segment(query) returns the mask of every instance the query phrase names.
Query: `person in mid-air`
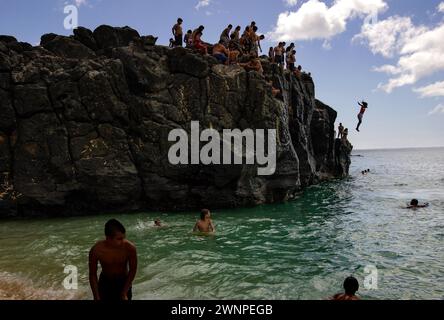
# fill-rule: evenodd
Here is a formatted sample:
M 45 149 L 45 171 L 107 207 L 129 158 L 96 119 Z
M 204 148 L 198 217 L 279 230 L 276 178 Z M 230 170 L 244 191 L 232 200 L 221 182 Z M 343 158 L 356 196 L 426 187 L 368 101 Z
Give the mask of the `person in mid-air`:
M 419 204 L 419 201 L 417 199 L 413 199 L 412 201 L 411 199 L 410 205 L 406 208 L 409 209 L 425 208 L 429 207 L 429 203 Z
M 360 112 L 358 115 L 358 118 L 359 122 L 356 129 L 359 133 L 360 131 L 360 127 L 362 123 L 363 117 L 368 107 L 368 103 L 364 101 L 361 103 L 362 102 L 358 102 L 358 105 L 361 107 Z

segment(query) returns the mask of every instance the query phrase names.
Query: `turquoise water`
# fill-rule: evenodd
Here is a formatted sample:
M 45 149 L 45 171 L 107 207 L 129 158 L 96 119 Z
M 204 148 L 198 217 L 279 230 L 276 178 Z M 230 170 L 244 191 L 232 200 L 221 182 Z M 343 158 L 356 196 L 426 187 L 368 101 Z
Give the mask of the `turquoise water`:
M 178 214 L 154 213 L 43 220 L 0 221 L 0 298 L 15 299 L 90 299 L 87 269 L 87 258 L 90 247 L 101 238 L 104 223 L 111 217 L 120 219 L 126 225 L 128 239 L 137 245 L 140 265 L 134 287 L 134 299 L 324 299 L 339 291 L 344 278 L 352 274 L 357 277 L 361 285 L 360 295 L 366 299 L 444 299 L 444 149 L 413 149 L 384 151 L 356 151 L 350 178 L 309 188 L 298 200 L 290 203 L 247 209 L 215 211 L 213 217 L 218 231 L 216 237 L 196 237 L 191 234 L 198 213 Z M 77 265 L 79 273 L 79 290 L 66 291 L 62 286 L 64 265 Z M 365 266 L 375 265 L 378 272 L 378 288 L 371 290 L 364 289 Z M 408 210 L 402 208 L 413 197 L 432 204 L 428 209 Z M 152 221 L 159 216 L 168 227 L 160 230 L 152 227 Z M 363 176 L 360 171 L 371 168 L 371 174 Z

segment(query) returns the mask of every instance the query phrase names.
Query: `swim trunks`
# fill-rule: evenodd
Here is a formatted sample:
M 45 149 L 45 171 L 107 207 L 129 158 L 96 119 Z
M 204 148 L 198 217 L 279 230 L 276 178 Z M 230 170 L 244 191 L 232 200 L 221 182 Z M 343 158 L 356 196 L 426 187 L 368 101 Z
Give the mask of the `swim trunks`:
M 101 301 L 122 301 L 121 295 L 127 279 L 127 277 L 118 277 L 114 278 L 108 277 L 102 273 L 100 274 L 98 286 Z M 132 300 L 132 289 L 130 288 L 127 294 L 128 300 Z

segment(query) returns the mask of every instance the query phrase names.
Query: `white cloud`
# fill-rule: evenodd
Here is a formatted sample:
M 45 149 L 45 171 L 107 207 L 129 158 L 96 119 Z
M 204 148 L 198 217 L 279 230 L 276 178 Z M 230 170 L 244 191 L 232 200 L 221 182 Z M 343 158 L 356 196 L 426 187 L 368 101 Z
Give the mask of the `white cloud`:
M 87 0 L 76 0 L 74 1 L 76 6 L 79 7 L 82 5 L 87 5 Z
M 195 7 L 196 10 L 199 10 L 201 8 L 208 7 L 210 5 L 211 1 L 212 0 L 199 0 L 198 4 Z
M 409 17 L 393 16 L 373 24 L 364 24 L 359 35 L 355 36 L 353 40 L 361 40 L 362 43 L 366 43 L 374 54 L 379 54 L 387 58 L 397 57 L 397 64 L 389 64 L 374 68 L 374 71 L 386 73 L 387 75 L 391 76 L 386 83 L 381 83 L 378 88 L 388 93 L 390 93 L 397 88 L 417 83 L 420 80 L 437 72 L 444 71 L 444 30 L 444 21 L 442 21 L 436 26 L 429 27 L 422 25 L 415 25 Z M 432 86 L 430 86 L 415 90 L 425 96 L 431 96 L 436 88 Z
M 442 82 L 436 82 L 433 84 L 419 88 L 414 89 L 415 92 L 420 93 L 421 97 L 444 97 L 444 81 L 440 81 Z
M 299 0 L 284 0 L 285 5 L 290 7 L 295 6 L 297 5 L 298 1 Z
M 436 106 L 434 109 L 429 112 L 429 115 L 442 114 L 444 115 L 444 105 L 440 104 L 441 105 Z
M 438 6 L 438 8 L 437 8 L 439 12 L 440 12 L 444 13 L 444 2 L 441 2 Z
M 420 34 L 423 30 L 420 28 L 416 28 L 409 17 L 393 16 L 373 24 L 365 24 L 362 26 L 361 33 L 357 35 L 353 38 L 353 41 L 361 40 L 362 43 L 367 43 L 373 54 L 381 54 L 382 56 L 390 58 L 400 51 L 405 44 L 414 36 Z
M 302 4 L 303 5 L 296 11 L 288 11 L 280 14 L 274 30 L 268 33 L 268 37 L 277 41 L 305 40 L 312 39 L 328 39 L 345 31 L 348 21 L 357 17 L 363 17 L 379 13 L 387 9 L 388 7 L 384 0 L 336 0 L 333 5 L 329 7 L 323 2 L 319 0 L 310 0 Z
M 330 41 L 326 40 L 325 39 L 322 45 L 323 49 L 327 50 L 331 50 L 332 48 Z

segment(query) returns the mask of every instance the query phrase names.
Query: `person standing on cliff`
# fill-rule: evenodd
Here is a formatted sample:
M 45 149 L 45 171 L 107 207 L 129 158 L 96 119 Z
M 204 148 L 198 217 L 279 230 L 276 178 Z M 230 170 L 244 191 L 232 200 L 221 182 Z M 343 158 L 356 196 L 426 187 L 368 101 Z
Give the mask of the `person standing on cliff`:
M 135 245 L 125 239 L 125 228 L 119 221 L 112 219 L 105 224 L 105 233 L 106 239 L 99 242 L 90 249 L 89 258 L 89 280 L 92 292 L 95 300 L 108 301 L 123 301 L 132 299 L 132 284 L 135 278 L 137 271 L 137 251 Z M 97 274 L 98 265 L 99 261 L 102 269 L 99 280 Z
M 182 47 L 183 45 L 183 31 L 182 26 L 183 20 L 180 18 L 178 18 L 177 23 L 173 26 L 172 31 L 175 41 L 174 46 L 177 47 Z
M 283 65 L 284 61 L 283 52 L 284 54 L 284 47 L 282 42 L 281 41 L 277 47 L 275 47 L 274 51 L 275 59 L 275 63 L 276 63 L 281 66 Z
M 363 119 L 363 117 L 368 107 L 368 103 L 364 101 L 361 103 L 362 102 L 358 102 L 358 105 L 361 107 L 360 112 L 358 115 L 358 118 L 359 122 L 356 129 L 359 133 L 360 131 L 360 127 L 362 123 Z
M 344 133 L 344 129 L 345 129 L 342 124 L 342 123 L 339 124 L 338 133 L 338 138 L 341 139 L 342 139 L 342 137 Z

